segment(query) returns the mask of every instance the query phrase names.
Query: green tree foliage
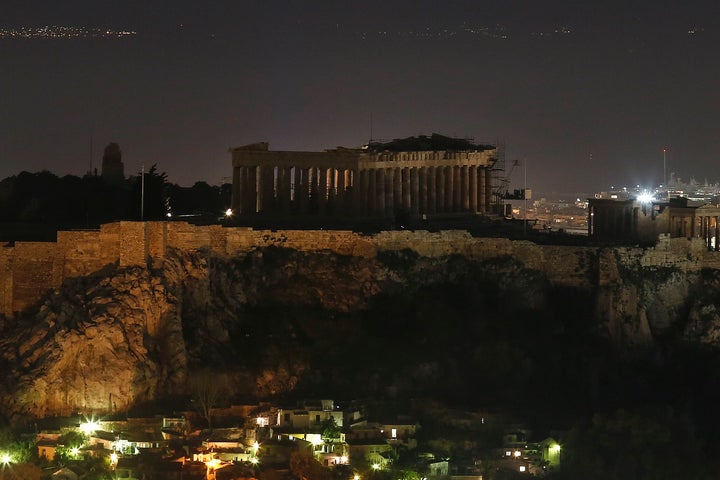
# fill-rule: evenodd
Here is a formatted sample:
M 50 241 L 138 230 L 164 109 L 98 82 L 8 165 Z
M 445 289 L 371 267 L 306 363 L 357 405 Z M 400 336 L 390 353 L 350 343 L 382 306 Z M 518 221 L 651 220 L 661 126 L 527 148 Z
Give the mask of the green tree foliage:
M 223 215 L 226 210 L 230 207 L 231 193 L 231 185 L 216 186 L 212 186 L 203 181 L 195 183 L 192 187 L 183 187 L 176 185 L 169 185 L 167 189 L 171 209 L 174 216 L 181 215 L 194 215 L 207 217 L 208 220 L 214 220 Z
M 327 443 L 332 443 L 340 439 L 341 435 L 341 430 L 338 426 L 333 416 L 323 422 L 322 439 Z
M 85 445 L 86 439 L 83 434 L 75 431 L 68 431 L 58 438 L 58 445 L 55 457 L 59 464 L 65 464 L 69 461 L 76 460 L 78 459 L 78 455 L 77 451 Z
M 122 220 L 139 220 L 142 184 L 140 174 L 127 180 L 112 181 L 97 175 L 87 175 L 80 177 L 69 175 L 61 177 L 47 171 L 32 173 L 24 171 L 20 174 L 0 180 L 0 223 L 5 223 L 0 230 L 0 241 L 25 240 L 37 240 L 52 241 L 58 229 L 95 228 L 102 224 Z M 204 182 L 197 182 L 189 188 L 168 184 L 166 173 L 158 171 L 156 164 L 145 173 L 145 204 L 144 219 L 149 220 L 165 220 L 168 212 L 183 214 L 203 214 L 202 222 L 217 222 L 230 205 L 232 185 L 211 186 Z
M 167 194 L 168 185 L 166 172 L 159 172 L 156 163 L 146 172 L 139 172 L 133 181 L 131 218 L 137 220 L 162 220 L 167 219 L 167 215 L 170 211 L 170 206 Z
M 32 459 L 34 451 L 34 444 L 29 441 L 18 439 L 10 429 L 6 428 L 2 428 L 0 431 L 0 455 L 8 455 L 12 463 L 21 463 L 30 461 Z
M 695 437 L 690 422 L 683 416 L 675 415 L 672 410 L 667 408 L 657 411 L 633 413 L 620 409 L 611 414 L 596 414 L 589 425 L 575 427 L 570 433 L 564 445 L 561 460 L 561 472 L 552 477 L 560 479 L 572 479 L 581 478 L 589 480 L 670 480 L 682 478 L 698 480 L 710 478 L 704 468 L 701 444 Z
M 130 190 L 128 185 L 107 183 L 102 177 L 88 175 L 82 178 L 69 175 L 60 178 L 49 172 L 44 171 L 37 173 L 23 172 L 16 176 L 0 180 L 0 222 L 31 224 L 43 224 L 52 229 L 66 228 L 95 227 L 101 224 L 125 218 L 128 207 Z

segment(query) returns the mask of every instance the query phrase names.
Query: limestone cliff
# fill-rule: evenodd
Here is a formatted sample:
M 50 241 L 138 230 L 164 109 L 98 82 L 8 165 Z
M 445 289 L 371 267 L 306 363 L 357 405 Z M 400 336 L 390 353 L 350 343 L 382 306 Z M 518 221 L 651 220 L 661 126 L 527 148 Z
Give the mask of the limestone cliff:
M 481 259 L 455 254 L 427 257 L 410 250 L 384 251 L 375 256 L 350 256 L 326 251 L 306 252 L 269 246 L 233 256 L 216 254 L 208 249 L 173 251 L 143 267 L 110 265 L 90 275 L 67 280 L 32 309 L 2 321 L 0 401 L 8 418 L 122 410 L 146 400 L 177 394 L 192 394 L 188 380 L 197 371 L 211 371 L 229 385 L 228 394 L 265 396 L 293 390 L 312 392 L 313 387 L 353 394 L 437 391 L 462 396 L 475 391 L 472 382 L 482 382 L 491 401 L 505 401 L 515 394 L 502 389 L 513 382 L 526 388 L 561 381 L 593 391 L 598 380 L 588 379 L 587 371 L 607 353 L 602 339 L 610 337 L 615 345 L 651 345 L 669 337 L 716 346 L 720 340 L 720 319 L 715 300 L 720 292 L 718 271 L 646 266 L 640 254 L 609 249 L 600 256 L 604 272 L 616 272 L 586 287 L 557 286 L 546 274 L 508 255 Z

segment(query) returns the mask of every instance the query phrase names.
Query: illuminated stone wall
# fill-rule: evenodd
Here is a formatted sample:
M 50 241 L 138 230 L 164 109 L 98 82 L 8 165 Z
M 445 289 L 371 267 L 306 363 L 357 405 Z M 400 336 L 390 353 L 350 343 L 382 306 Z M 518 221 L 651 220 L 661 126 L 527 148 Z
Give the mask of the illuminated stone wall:
M 656 247 L 650 249 L 547 246 L 524 241 L 513 241 L 501 238 L 474 238 L 467 231 L 456 230 L 435 232 L 419 231 L 387 231 L 372 235 L 363 235 L 349 231 L 325 230 L 255 230 L 248 228 L 224 228 L 220 226 L 195 226 L 181 222 L 120 222 L 104 225 L 97 231 L 60 231 L 57 242 L 17 242 L 14 247 L 5 247 L 0 250 L 0 312 L 8 316 L 33 304 L 49 291 L 60 286 L 64 279 L 88 275 L 110 264 L 125 266 L 145 266 L 150 258 L 162 259 L 169 250 L 189 251 L 206 248 L 220 255 L 232 255 L 263 247 L 276 246 L 305 251 L 327 250 L 340 254 L 372 258 L 380 251 L 410 249 L 422 256 L 433 257 L 460 255 L 477 261 L 500 257 L 513 257 L 527 268 L 543 272 L 554 285 L 587 288 L 611 284 L 617 280 L 617 262 L 638 265 L 642 267 L 669 266 L 685 271 L 697 271 L 703 268 L 720 268 L 720 253 L 707 251 L 700 239 L 668 238 L 662 237 Z

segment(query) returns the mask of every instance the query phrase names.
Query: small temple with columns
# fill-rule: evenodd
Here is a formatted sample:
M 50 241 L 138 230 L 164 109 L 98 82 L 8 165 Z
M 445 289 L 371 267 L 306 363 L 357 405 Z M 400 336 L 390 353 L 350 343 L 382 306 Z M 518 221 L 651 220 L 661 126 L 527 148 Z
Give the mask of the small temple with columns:
M 635 243 L 654 244 L 660 235 L 665 235 L 671 238 L 701 238 L 708 251 L 720 251 L 720 206 L 704 201 L 693 201 L 685 197 L 679 197 L 664 199 L 642 199 L 638 197 L 619 198 L 603 198 L 599 195 L 595 198 L 588 199 L 588 235 L 591 240 L 618 243 Z
M 489 214 L 492 207 L 492 170 L 498 160 L 495 146 L 474 144 L 468 140 L 435 134 L 385 142 L 371 142 L 362 148 L 339 148 L 317 152 L 291 151 L 271 151 L 267 142 L 256 143 L 231 149 L 233 169 L 233 192 L 232 209 L 240 218 L 257 217 L 279 218 L 288 217 L 332 217 L 372 219 L 397 218 L 400 214 L 410 219 L 422 219 L 462 214 Z

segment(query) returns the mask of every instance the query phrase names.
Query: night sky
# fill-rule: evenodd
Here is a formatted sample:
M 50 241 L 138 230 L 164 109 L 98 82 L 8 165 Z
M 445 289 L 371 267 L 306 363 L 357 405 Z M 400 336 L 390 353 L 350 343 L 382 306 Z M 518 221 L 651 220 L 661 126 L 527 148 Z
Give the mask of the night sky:
M 155 163 L 171 182 L 189 186 L 200 179 L 214 185 L 230 179 L 232 168 L 227 148 L 264 140 L 275 150 L 321 150 L 338 146 L 359 147 L 371 137 L 382 140 L 434 133 L 472 138 L 479 143 L 505 143 L 508 163 L 516 158 L 526 164 L 527 186 L 544 193 L 593 192 L 615 186 L 660 184 L 663 174 L 663 147 L 667 147 L 667 170 L 684 179 L 719 182 L 720 126 L 720 2 L 652 1 L 375 0 L 235 1 L 69 0 L 1 0 L 0 29 L 36 28 L 49 25 L 137 32 L 124 37 L 34 38 L 0 38 L 0 179 L 27 170 L 79 175 L 100 165 L 104 145 L 119 142 L 128 176 Z M 522 185 L 522 169 L 514 170 L 513 185 Z

